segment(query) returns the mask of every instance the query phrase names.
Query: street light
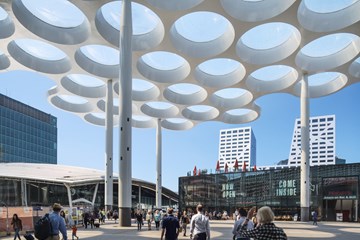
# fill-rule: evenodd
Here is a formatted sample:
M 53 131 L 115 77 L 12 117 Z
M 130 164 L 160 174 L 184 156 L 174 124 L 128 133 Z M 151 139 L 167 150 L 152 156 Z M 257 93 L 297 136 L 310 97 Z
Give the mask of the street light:
M 9 228 L 9 219 L 8 221 L 9 216 L 8 215 L 9 213 L 7 204 L 3 202 L 1 202 L 1 205 L 4 207 L 6 207 L 6 235 L 8 236 L 10 235 Z

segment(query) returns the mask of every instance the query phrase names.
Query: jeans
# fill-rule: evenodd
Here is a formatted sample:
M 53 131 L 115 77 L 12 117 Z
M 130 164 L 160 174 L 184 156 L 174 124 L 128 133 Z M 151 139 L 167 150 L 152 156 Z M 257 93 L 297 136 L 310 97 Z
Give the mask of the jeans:
M 199 233 L 194 236 L 193 239 L 194 240 L 206 240 L 207 239 L 207 235 L 204 231 L 203 233 Z
M 20 233 L 20 229 L 19 228 L 15 228 L 14 231 L 15 231 L 14 240 L 16 240 L 16 236 L 17 237 L 20 239 L 21 239 L 20 236 L 19 231 Z

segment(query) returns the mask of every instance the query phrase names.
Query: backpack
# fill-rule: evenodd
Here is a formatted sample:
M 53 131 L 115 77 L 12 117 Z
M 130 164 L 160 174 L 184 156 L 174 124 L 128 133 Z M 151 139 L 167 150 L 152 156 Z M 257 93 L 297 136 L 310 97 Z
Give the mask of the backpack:
M 49 237 L 51 236 L 52 228 L 49 216 L 49 214 L 47 213 L 40 219 L 35 223 L 34 230 L 34 234 L 36 238 L 40 240 L 44 240 Z
M 34 240 L 35 239 L 30 233 L 26 233 L 24 236 L 25 239 L 28 240 Z

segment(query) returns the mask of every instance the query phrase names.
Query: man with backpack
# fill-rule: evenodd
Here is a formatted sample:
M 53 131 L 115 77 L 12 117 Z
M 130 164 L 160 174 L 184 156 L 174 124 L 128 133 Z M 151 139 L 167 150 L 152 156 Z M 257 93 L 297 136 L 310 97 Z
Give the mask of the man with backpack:
M 66 226 L 64 219 L 60 216 L 60 212 L 62 208 L 62 206 L 58 203 L 54 203 L 52 208 L 53 210 L 53 212 L 49 214 L 50 223 L 51 227 L 50 236 L 49 236 L 44 240 L 60 240 L 60 238 L 59 234 L 61 233 L 63 237 L 62 239 L 64 240 L 68 240 Z
M 163 218 L 162 227 L 161 238 L 159 239 L 163 240 L 164 236 L 164 232 L 165 234 L 165 240 L 177 240 L 178 238 L 180 225 L 177 217 L 174 217 L 172 208 L 169 208 L 168 211 L 168 216 Z

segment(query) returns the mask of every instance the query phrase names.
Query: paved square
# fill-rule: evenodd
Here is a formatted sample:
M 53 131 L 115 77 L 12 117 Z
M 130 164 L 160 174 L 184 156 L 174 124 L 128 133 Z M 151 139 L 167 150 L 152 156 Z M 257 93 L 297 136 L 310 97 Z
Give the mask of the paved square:
M 336 222 L 319 222 L 317 226 L 313 226 L 311 222 L 307 223 L 301 222 L 275 222 L 276 225 L 283 228 L 288 236 L 288 239 L 331 239 L 352 240 L 359 239 L 360 233 L 360 223 Z M 151 231 L 148 231 L 145 224 L 142 231 L 137 231 L 136 225 L 134 222 L 131 227 L 121 227 L 113 221 L 108 221 L 107 223 L 102 225 L 98 228 L 93 229 L 80 227 L 78 231 L 78 235 L 80 239 L 89 239 L 109 240 L 118 239 L 122 240 L 143 239 L 160 239 L 161 230 L 155 230 L 154 225 Z M 230 220 L 226 221 L 220 220 L 210 220 L 211 232 L 211 239 L 228 240 L 232 239 L 232 235 L 231 233 L 234 221 Z M 14 236 L 0 238 L 3 240 L 12 240 Z M 189 236 L 183 237 L 185 236 L 180 235 L 179 240 L 184 239 L 189 239 Z M 68 229 L 68 236 L 71 240 L 71 231 Z M 189 235 L 189 230 L 187 234 Z

